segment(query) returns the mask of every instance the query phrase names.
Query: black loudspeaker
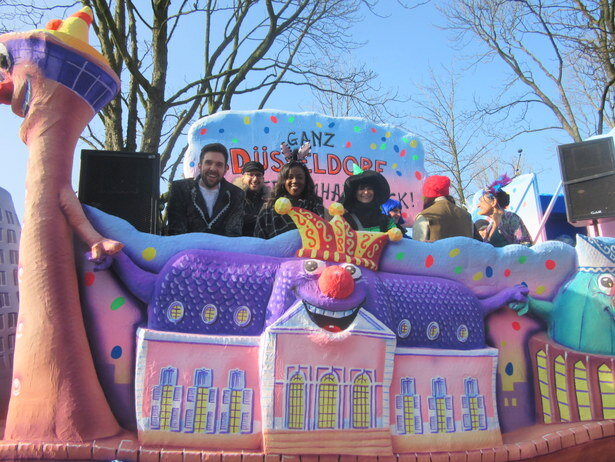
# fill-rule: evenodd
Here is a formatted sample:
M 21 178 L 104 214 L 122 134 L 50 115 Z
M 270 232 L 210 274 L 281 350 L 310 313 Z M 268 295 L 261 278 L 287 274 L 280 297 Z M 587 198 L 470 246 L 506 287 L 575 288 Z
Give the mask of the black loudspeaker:
M 78 197 L 82 203 L 95 207 L 107 213 L 123 218 L 140 231 L 158 234 L 158 224 L 159 173 L 160 167 L 159 154 L 110 151 L 82 150 Z
M 558 146 L 559 158 L 563 181 L 568 221 L 572 223 L 577 223 L 615 216 L 615 148 L 612 136 L 588 141 Z

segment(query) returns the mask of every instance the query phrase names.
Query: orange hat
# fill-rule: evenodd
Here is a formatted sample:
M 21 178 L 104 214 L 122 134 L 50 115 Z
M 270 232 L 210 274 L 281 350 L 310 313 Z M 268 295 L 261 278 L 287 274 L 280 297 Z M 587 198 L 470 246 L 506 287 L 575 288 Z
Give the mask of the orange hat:
M 423 196 L 427 198 L 435 198 L 441 196 L 448 196 L 451 181 L 448 177 L 440 175 L 435 175 L 427 177 L 423 186 Z

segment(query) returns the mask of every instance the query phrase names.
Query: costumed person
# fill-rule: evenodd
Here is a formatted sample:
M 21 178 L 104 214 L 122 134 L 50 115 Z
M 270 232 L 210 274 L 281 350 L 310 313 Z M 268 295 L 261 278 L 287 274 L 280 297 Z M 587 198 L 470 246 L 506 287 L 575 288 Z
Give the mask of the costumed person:
M 518 244 L 528 246 L 532 245 L 531 238 L 521 218 L 515 213 L 505 210 L 508 206 L 510 202 L 510 197 L 502 188 L 509 184 L 512 180 L 507 175 L 503 175 L 486 188 L 478 203 L 478 214 L 487 218 L 490 222 L 485 234 L 484 242 L 488 242 L 497 247 L 501 247 L 512 244 Z
M 323 217 L 325 213 L 322 199 L 316 194 L 314 182 L 307 167 L 302 161 L 309 155 L 310 146 L 308 142 L 299 149 L 286 156 L 289 161 L 281 169 L 271 197 L 258 214 L 255 227 L 254 236 L 267 239 L 274 237 L 285 232 L 297 228 L 289 215 L 280 215 L 274 209 L 275 201 L 282 197 L 288 198 L 293 206 L 303 208 Z M 284 142 L 281 150 L 284 152 Z
M 233 183 L 236 186 L 240 187 L 245 193 L 243 236 L 254 236 L 255 227 L 258 214 L 263 206 L 269 198 L 271 193 L 271 188 L 265 184 L 264 177 L 265 168 L 259 161 L 249 161 L 242 167 L 242 176 L 237 178 Z
M 353 164 L 353 175 L 348 177 L 344 184 L 344 192 L 340 201 L 346 210 L 344 217 L 350 226 L 356 230 L 366 231 L 385 232 L 397 226 L 391 217 L 382 213 L 381 206 L 390 198 L 390 188 L 385 176 L 373 170 L 362 170 L 358 165 Z
M 168 234 L 173 235 L 195 232 L 209 233 L 233 237 L 242 235 L 242 231 L 244 211 L 244 192 L 239 188 L 228 182 L 224 177 L 229 168 L 228 161 L 228 152 L 225 146 L 219 143 L 214 143 L 203 146 L 198 166 L 200 173 L 197 177 L 175 181 L 171 185 L 167 209 L 168 223 Z
M 407 229 L 404 225 L 405 221 L 402 215 L 402 207 L 400 201 L 392 198 L 389 198 L 381 207 L 382 212 L 390 217 L 393 221 L 397 227 L 402 233 L 403 237 L 410 238 L 407 234 Z
M 486 237 L 487 229 L 489 226 L 489 221 L 485 219 L 479 219 L 474 222 L 475 234 L 475 239 L 482 241 L 484 241 L 485 237 Z
M 474 227 L 471 215 L 463 208 L 456 205 L 454 200 L 450 195 L 450 178 L 440 175 L 433 175 L 426 178 L 422 188 L 424 199 L 424 210 L 416 217 L 413 227 L 413 239 L 428 242 L 432 242 L 446 238 L 460 236 L 472 238 L 474 234 Z

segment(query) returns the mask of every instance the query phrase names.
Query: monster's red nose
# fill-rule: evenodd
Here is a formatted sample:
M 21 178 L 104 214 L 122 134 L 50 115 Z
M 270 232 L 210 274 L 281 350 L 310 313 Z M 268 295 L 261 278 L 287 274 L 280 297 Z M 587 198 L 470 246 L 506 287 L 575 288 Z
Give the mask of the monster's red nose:
M 331 298 L 341 299 L 345 298 L 352 294 L 354 287 L 354 281 L 351 274 L 345 269 L 339 266 L 328 266 L 322 273 L 319 278 L 318 283 L 321 292 Z
M 12 80 L 5 80 L 0 82 L 0 104 L 11 104 L 12 100 L 13 92 L 14 88 Z

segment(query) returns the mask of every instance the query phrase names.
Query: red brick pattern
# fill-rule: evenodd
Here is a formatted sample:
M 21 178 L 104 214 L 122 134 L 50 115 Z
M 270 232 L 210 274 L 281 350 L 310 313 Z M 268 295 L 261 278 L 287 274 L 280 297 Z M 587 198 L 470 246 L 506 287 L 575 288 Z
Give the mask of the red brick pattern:
M 605 443 L 610 447 L 615 447 L 615 419 L 606 421 L 577 423 L 573 426 L 537 436 L 533 439 L 511 443 L 498 447 L 470 451 L 448 452 L 414 453 L 380 456 L 320 455 L 277 455 L 248 452 L 224 452 L 202 451 L 195 449 L 141 447 L 133 434 L 86 443 L 48 443 L 36 442 L 30 443 L 0 442 L 0 460 L 30 459 L 75 460 L 119 460 L 133 462 L 505 462 L 521 460 L 549 462 L 555 460 L 567 461 L 566 449 L 576 453 L 582 450 L 584 457 L 593 462 L 612 462 L 612 453 L 603 458 Z M 600 440 L 600 450 L 596 455 L 592 451 L 592 443 L 596 444 Z M 548 431 L 549 426 L 543 426 L 542 429 Z

